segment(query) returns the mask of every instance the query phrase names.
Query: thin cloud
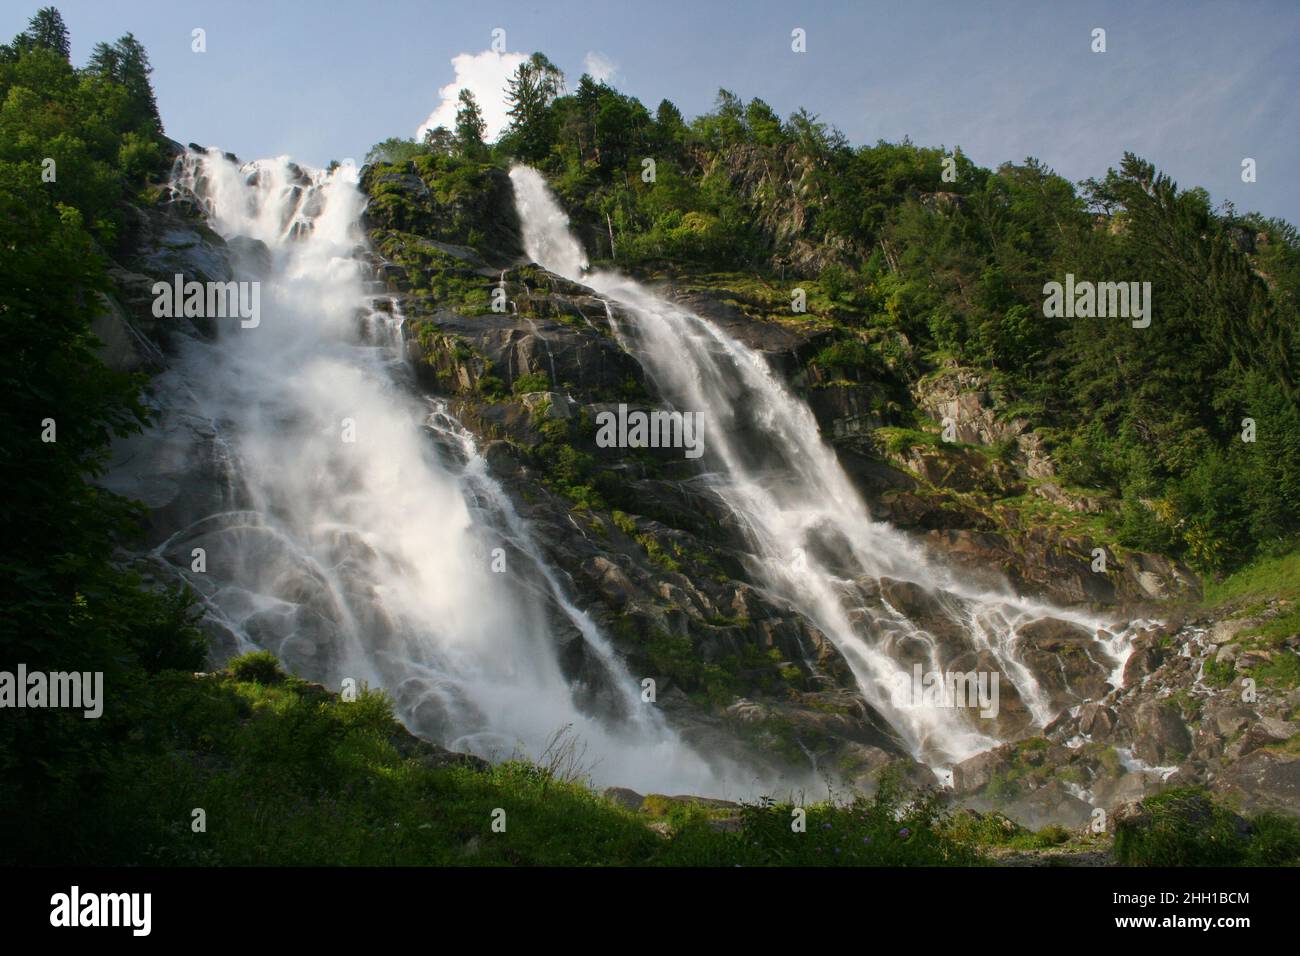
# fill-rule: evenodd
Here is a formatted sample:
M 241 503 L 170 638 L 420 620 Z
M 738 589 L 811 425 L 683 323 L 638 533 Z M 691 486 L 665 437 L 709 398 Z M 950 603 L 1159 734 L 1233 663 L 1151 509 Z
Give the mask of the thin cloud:
M 589 51 L 584 58 L 584 69 L 596 82 L 610 83 L 616 76 L 618 72 L 618 65 L 604 53 L 597 51 Z

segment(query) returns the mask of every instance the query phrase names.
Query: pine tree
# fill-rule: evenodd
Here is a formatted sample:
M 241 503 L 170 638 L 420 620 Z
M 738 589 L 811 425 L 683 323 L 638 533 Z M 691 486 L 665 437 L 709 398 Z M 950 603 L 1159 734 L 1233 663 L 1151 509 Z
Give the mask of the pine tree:
M 526 159 L 535 161 L 545 157 L 551 143 L 550 106 L 563 88 L 563 74 L 544 54 L 537 52 L 521 64 L 508 82 L 507 97 L 513 132 L 518 136 L 521 155 Z
M 48 49 L 60 55 L 65 61 L 70 59 L 70 44 L 69 33 L 61 15 L 57 9 L 51 6 L 40 9 L 30 20 L 26 34 L 30 41 L 31 46 Z
M 117 78 L 126 88 L 131 97 L 133 107 L 139 121 L 157 131 L 161 131 L 161 122 L 149 77 L 152 71 L 145 48 L 130 32 L 117 41 L 116 52 L 118 57 Z
M 460 105 L 456 115 L 455 132 L 457 147 L 462 155 L 469 157 L 480 157 L 485 151 L 484 137 L 486 130 L 486 123 L 476 99 L 470 89 L 462 88 L 459 94 L 458 100 Z
M 102 41 L 96 44 L 85 68 L 86 72 L 108 79 L 115 79 L 119 76 L 120 60 L 120 55 L 114 46 Z

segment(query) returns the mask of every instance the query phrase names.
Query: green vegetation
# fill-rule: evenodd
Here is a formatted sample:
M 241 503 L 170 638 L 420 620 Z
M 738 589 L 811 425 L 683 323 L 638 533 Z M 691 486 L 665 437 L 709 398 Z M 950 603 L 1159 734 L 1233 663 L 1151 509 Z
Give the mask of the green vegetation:
M 1262 558 L 1219 581 L 1207 583 L 1204 592 L 1204 604 L 1208 607 L 1215 607 L 1233 602 L 1253 605 L 1266 599 L 1278 597 L 1289 600 L 1300 598 L 1300 547 L 1283 554 Z
M 1117 822 L 1114 849 L 1116 860 L 1122 865 L 1145 866 L 1275 866 L 1300 862 L 1300 824 L 1295 819 L 1271 814 L 1263 814 L 1247 821 L 1214 803 L 1204 791 L 1197 788 L 1176 788 L 1141 801 L 1137 817 Z
M 806 833 L 792 830 L 794 804 L 767 799 L 731 808 L 650 795 L 639 813 L 602 798 L 585 785 L 582 770 L 557 761 L 512 759 L 491 768 L 454 758 L 411 737 L 394 721 L 387 697 L 363 688 L 352 702 L 284 673 L 262 653 L 235 659 L 222 675 L 162 670 L 142 682 L 130 742 L 104 770 L 103 785 L 89 790 L 61 816 L 8 827 L 0 852 L 4 862 L 28 863 L 57 858 L 71 862 L 149 865 L 982 865 L 989 850 L 1105 849 L 1054 826 L 1033 833 L 997 814 L 947 813 L 933 792 L 910 792 L 886 772 L 874 798 L 805 805 Z M 1248 829 L 1197 791 L 1171 791 L 1143 802 L 1153 826 L 1119 825 L 1115 845 L 1116 858 L 1129 865 L 1274 865 L 1297 862 L 1300 845 L 1296 822 L 1266 814 L 1248 821 Z M 492 832 L 493 811 L 506 811 L 506 832 Z M 203 809 L 205 830 L 195 832 L 194 808 Z
M 282 669 L 277 658 L 267 650 L 249 652 L 230 661 L 228 669 L 233 679 L 237 681 L 267 685 L 272 685 L 284 682 L 287 676 Z
M 667 550 L 662 546 L 657 538 L 650 534 L 636 535 L 637 541 L 641 544 L 650 558 L 667 572 L 680 572 L 680 564 L 668 551 L 673 550 L 671 544 Z
M 534 392 L 543 392 L 551 389 L 550 377 L 545 372 L 534 372 L 519 376 L 512 384 L 511 391 L 516 396 Z
M 876 430 L 876 434 L 888 451 L 897 454 L 905 454 L 913 448 L 920 447 L 939 447 L 942 443 L 939 433 L 908 428 L 888 427 L 883 427 Z
M 932 798 L 886 786 L 875 799 L 846 806 L 807 806 L 807 833 L 792 832 L 793 806 L 769 801 L 725 810 L 651 796 L 644 813 L 633 813 L 599 797 L 563 762 L 541 765 L 515 759 L 487 769 L 462 761 L 446 761 L 395 723 L 386 697 L 363 689 L 351 703 L 283 673 L 262 654 L 234 660 L 226 674 L 200 676 L 174 671 L 157 674 L 143 688 L 150 705 L 140 710 L 132 744 L 106 772 L 105 786 L 88 793 L 70 821 L 5 834 L 4 862 L 34 862 L 57 858 L 72 862 L 168 865 L 955 865 L 979 863 L 980 856 L 944 833 L 942 814 Z M 492 832 L 493 810 L 505 809 L 506 832 Z M 195 832 L 194 808 L 203 809 L 205 830 Z M 649 828 L 654 820 L 667 820 L 667 832 Z
M 1267 650 L 1297 632 L 1300 584 L 1300 423 L 1296 379 L 1300 238 L 1291 224 L 1212 206 L 1203 190 L 1182 190 L 1136 156 L 1077 188 L 1034 160 L 985 171 L 954 149 L 957 182 L 941 178 L 946 151 L 905 143 L 855 147 L 803 109 L 783 121 L 766 104 L 721 90 L 715 110 L 689 122 L 666 100 L 654 110 L 586 76 L 565 96 L 555 67 L 537 54 L 511 83 L 513 128 L 489 149 L 478 104 L 463 95 L 455 128 L 376 145 L 363 178 L 375 241 L 421 307 L 486 314 L 496 281 L 486 255 L 513 240 L 495 212 L 509 199 L 504 166 L 518 158 L 542 167 L 601 259 L 644 274 L 660 271 L 731 292 L 740 307 L 828 331 L 811 363 L 827 383 L 871 383 L 871 403 L 902 426 L 881 431 L 891 451 L 941 443 L 902 403 L 908 384 L 948 362 L 976 368 L 994 387 L 1004 410 L 1029 414 L 1062 465 L 1062 482 L 1114 502 L 1120 543 L 1167 552 L 1229 577 L 1210 586 L 1210 600 L 1277 612 L 1238 639 Z M 140 509 L 98 487 L 110 441 L 145 426 L 144 379 L 105 367 L 90 327 L 111 284 L 108 259 L 130 246 L 130 204 L 154 200 L 168 159 L 143 48 L 131 35 L 98 46 L 82 69 L 70 64 L 68 34 L 56 10 L 45 8 L 0 53 L 0 355 L 7 397 L 0 418 L 5 534 L 0 546 L 0 670 L 102 671 L 111 706 L 93 722 L 70 710 L 21 709 L 0 722 L 0 854 L 6 862 L 219 863 L 978 864 L 983 844 L 1059 846 L 1061 832 L 1008 833 L 1002 822 L 946 818 L 933 797 L 884 784 L 875 799 L 807 807 L 807 834 L 791 832 L 791 805 L 764 801 L 731 814 L 656 800 L 639 816 L 603 800 L 558 768 L 513 759 L 491 769 L 442 759 L 400 730 L 383 695 L 366 692 L 350 703 L 287 675 L 266 652 L 238 658 L 224 675 L 195 676 L 205 657 L 190 598 L 121 565 L 118 547 L 138 529 Z M 1122 828 L 1115 848 L 1125 863 L 1294 863 L 1296 825 L 1265 815 L 1244 836 L 1233 817 L 1195 793 L 1175 792 L 1145 802 L 1154 826 Z M 725 704 L 743 687 L 776 694 L 804 682 L 801 669 L 724 633 L 749 622 L 720 616 L 687 636 L 655 631 L 638 642 L 647 663 L 701 703 Z M 634 508 L 627 482 L 591 453 L 589 420 L 553 419 L 539 406 L 528 460 L 576 509 Z M 1153 283 L 1153 326 L 1137 331 L 1124 320 L 1043 318 L 1041 286 L 1065 276 Z M 472 388 L 487 402 L 561 386 L 538 372 L 505 383 L 459 340 L 444 340 L 414 317 L 420 343 L 477 365 Z M 667 572 L 708 560 L 616 511 L 611 520 Z M 1031 740 L 989 791 L 1013 795 L 1026 777 L 1044 775 Z M 1281 655 L 1252 672 L 1290 687 L 1300 679 L 1294 655 Z M 782 748 L 800 746 L 789 722 L 764 726 Z M 1001 503 L 1024 512 L 1050 508 L 1029 495 Z M 508 834 L 491 833 L 493 808 L 508 810 Z M 1236 668 L 1207 664 L 1209 681 L 1230 681 Z M 807 292 L 808 313 L 790 310 L 794 289 Z M 193 808 L 205 809 L 207 832 L 191 830 Z M 645 398 L 641 383 L 627 379 L 624 398 Z M 645 825 L 658 814 L 670 824 L 665 834 Z
M 814 364 L 829 368 L 842 369 L 850 369 L 870 365 L 871 357 L 865 345 L 859 340 L 850 339 L 840 340 L 820 351 L 814 359 Z
M 150 177 L 164 170 L 163 148 L 144 49 L 128 34 L 112 45 L 100 43 L 82 70 L 68 62 L 68 34 L 56 10 L 46 8 L 34 15 L 28 30 L 0 48 L 0 376 L 7 394 L 0 412 L 0 486 L 5 488 L 0 563 L 0 670 L 102 672 L 107 706 L 98 720 L 69 709 L 9 709 L 0 723 L 0 845 L 44 835 L 52 849 L 95 822 L 82 811 L 102 797 L 140 718 L 150 707 L 149 677 L 170 668 L 194 669 L 203 665 L 204 645 L 193 623 L 188 597 L 152 586 L 115 557 L 116 545 L 137 528 L 137 508 L 92 483 L 104 470 L 109 440 L 139 430 L 146 421 L 142 376 L 119 374 L 101 363 L 90 329 L 103 293 L 111 292 L 105 252 L 114 250 L 126 222 L 123 202 L 150 189 Z
M 706 270 L 729 270 L 743 306 L 770 317 L 828 322 L 842 333 L 812 361 L 836 380 L 914 379 L 947 361 L 975 368 L 993 385 L 1005 406 L 1028 412 L 1062 466 L 1062 480 L 1116 502 L 1115 543 L 1185 558 L 1207 572 L 1231 571 L 1257 555 L 1284 551 L 1300 529 L 1300 408 L 1297 404 L 1297 292 L 1300 288 L 1300 235 L 1290 223 L 1212 205 L 1203 189 L 1182 189 L 1139 157 L 1126 154 L 1115 170 L 1076 186 L 1032 158 L 992 170 L 976 167 L 960 150 L 885 143 L 856 147 L 804 109 L 782 121 L 765 102 L 720 90 L 715 109 L 688 122 L 668 100 L 651 109 L 587 75 L 565 96 L 555 66 L 539 53 L 521 67 L 512 85 L 512 126 L 490 152 L 491 162 L 526 161 L 542 168 L 599 257 L 640 272 L 690 277 Z M 1151 328 L 1135 330 L 1125 318 L 1049 318 L 1043 314 L 1044 285 L 1068 274 L 1082 281 L 1151 282 Z M 484 154 L 450 134 L 429 137 L 414 162 L 473 167 Z M 798 286 L 808 297 L 808 314 L 793 313 L 790 294 Z
M 609 472 L 599 469 L 596 457 L 575 445 L 585 428 L 566 419 L 549 419 L 541 425 L 542 440 L 530 449 L 530 458 L 544 471 L 546 487 L 567 498 L 578 509 L 605 509 L 608 495 L 613 495 L 615 500 L 622 498 L 620 484 Z
M 1231 641 L 1244 651 L 1257 651 L 1269 658 L 1264 664 L 1244 669 L 1230 661 L 1206 660 L 1203 679 L 1213 686 L 1227 686 L 1241 673 L 1273 685 L 1286 688 L 1300 686 L 1300 658 L 1287 649 L 1286 642 L 1300 635 L 1300 548 L 1294 548 L 1288 552 L 1274 556 L 1259 558 L 1230 576 L 1207 586 L 1203 603 L 1205 607 L 1231 611 L 1237 616 L 1261 616 L 1261 622 L 1238 630 Z
M 949 836 L 963 843 L 984 849 L 1003 848 L 1008 850 L 1031 851 L 1051 849 L 1075 841 L 1081 844 L 1080 849 L 1096 849 L 1104 845 L 1099 837 L 1090 833 L 1076 834 L 1060 826 L 1049 825 L 1036 832 L 1021 826 L 999 812 L 980 814 L 960 812 L 951 816 L 945 823 L 945 830 Z

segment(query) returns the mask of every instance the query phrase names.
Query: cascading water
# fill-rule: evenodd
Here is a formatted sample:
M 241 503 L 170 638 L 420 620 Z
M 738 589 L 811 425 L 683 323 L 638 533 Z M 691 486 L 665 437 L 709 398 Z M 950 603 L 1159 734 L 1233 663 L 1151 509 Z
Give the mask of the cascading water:
M 1117 685 L 1131 645 L 1130 631 L 1020 597 L 1003 585 L 991 589 L 963 580 L 928 558 L 922 548 L 892 527 L 874 521 L 830 448 L 822 442 L 814 415 L 773 372 L 764 359 L 705 320 L 615 273 L 586 271 L 587 259 L 539 172 L 517 166 L 511 172 L 527 252 L 540 266 L 586 285 L 618 304 L 627 317 L 621 322 L 610 309 L 611 324 L 624 347 L 639 358 L 664 398 L 680 411 L 705 413 L 704 460 L 720 495 L 748 533 L 755 579 L 792 602 L 834 642 L 852 669 L 864 698 L 888 720 L 912 754 L 944 776 L 944 768 L 1001 741 L 993 726 L 981 726 L 967 710 L 912 701 L 896 707 L 894 689 L 909 682 L 916 664 L 931 673 L 995 668 L 1039 728 L 1056 715 L 1048 696 L 1018 650 L 1021 629 L 1030 622 L 1053 619 L 1084 627 L 1094 639 L 1086 642 L 1106 663 L 1111 683 Z
M 205 435 L 224 479 L 213 499 L 160 546 L 155 554 L 201 593 L 210 626 L 222 629 L 235 647 L 268 647 L 298 673 L 336 687 L 347 677 L 389 690 L 406 725 L 449 747 L 501 759 L 518 753 L 539 759 L 552 736 L 568 725 L 576 754 L 596 782 L 720 795 L 750 789 L 734 776 L 725 779 L 667 730 L 591 620 L 571 603 L 469 437 L 441 404 L 418 398 L 399 350 L 401 317 L 393 300 L 368 298 L 357 171 L 347 164 L 328 173 L 303 169 L 283 158 L 240 165 L 213 151 L 183 156 L 173 187 L 205 205 L 212 227 L 239 251 L 236 280 L 261 282 L 261 317 L 255 328 L 221 323 L 215 339 L 183 338 L 173 365 L 158 381 L 161 415 Z M 584 642 L 584 656 L 604 678 L 584 685 L 565 676 L 557 655 L 557 635 Z M 196 572 L 191 558 L 202 548 L 207 568 Z

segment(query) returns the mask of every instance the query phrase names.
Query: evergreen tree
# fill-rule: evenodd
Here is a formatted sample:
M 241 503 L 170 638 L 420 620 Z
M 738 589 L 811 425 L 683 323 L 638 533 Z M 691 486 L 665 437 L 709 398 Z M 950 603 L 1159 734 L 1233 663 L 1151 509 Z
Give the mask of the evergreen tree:
M 537 161 L 545 157 L 553 140 L 550 107 L 563 88 L 563 74 L 544 54 L 537 52 L 519 66 L 507 85 L 507 102 L 510 106 L 509 113 L 512 120 L 512 132 L 518 144 L 518 152 L 526 160 Z
M 120 61 L 120 56 L 117 49 L 111 44 L 101 41 L 95 45 L 85 68 L 86 72 L 103 78 L 115 80 L 119 77 Z
M 30 20 L 26 34 L 30 47 L 48 49 L 60 55 L 65 61 L 70 59 L 70 46 L 69 33 L 59 11 L 53 6 L 40 9 Z
M 161 132 L 161 122 L 150 80 L 152 68 L 144 47 L 130 32 L 117 41 L 116 50 L 118 58 L 116 79 L 126 88 L 131 97 L 133 109 L 140 124 Z
M 486 123 L 475 97 L 469 89 L 463 87 L 459 94 L 458 100 L 460 104 L 456 115 L 455 134 L 457 148 L 462 155 L 473 158 L 481 156 L 485 151 L 484 137 L 486 130 Z

